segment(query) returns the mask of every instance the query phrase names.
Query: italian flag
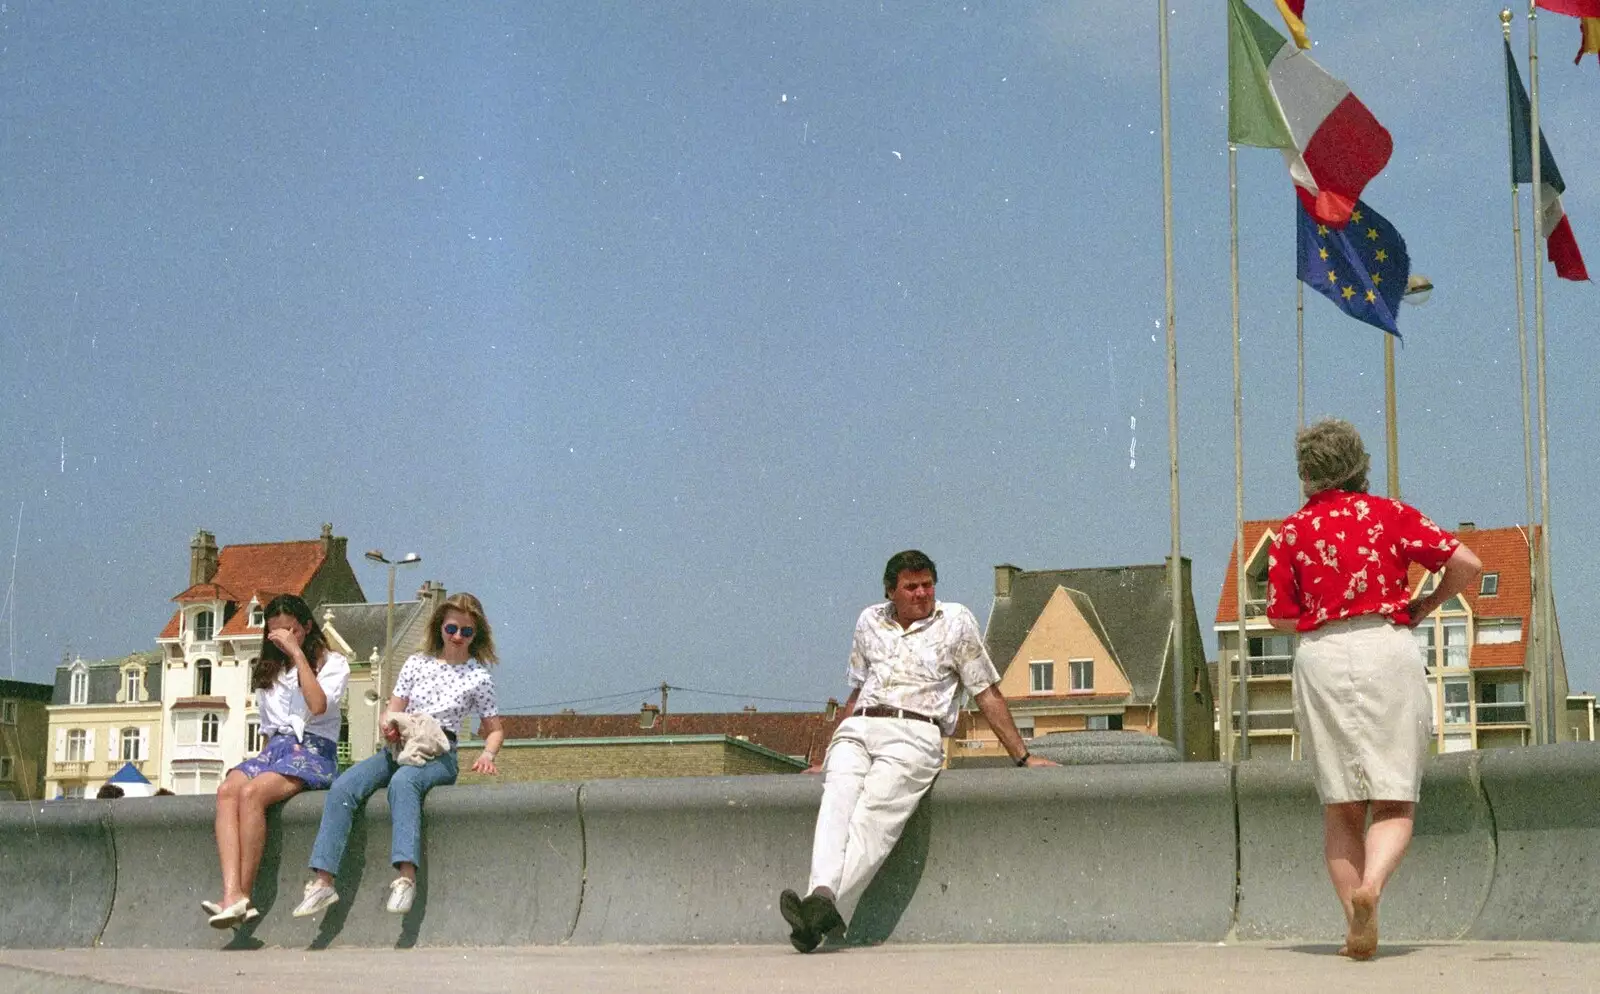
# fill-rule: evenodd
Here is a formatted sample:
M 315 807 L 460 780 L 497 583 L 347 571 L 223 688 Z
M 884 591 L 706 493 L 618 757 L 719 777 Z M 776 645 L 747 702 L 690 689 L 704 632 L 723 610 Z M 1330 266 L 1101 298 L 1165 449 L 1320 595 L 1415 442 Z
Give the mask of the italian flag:
M 1391 135 L 1341 80 L 1333 77 L 1241 0 L 1229 0 L 1229 141 L 1236 144 L 1281 149 L 1305 210 L 1320 222 L 1336 228 L 1346 225 L 1365 186 L 1388 162 L 1393 148 Z

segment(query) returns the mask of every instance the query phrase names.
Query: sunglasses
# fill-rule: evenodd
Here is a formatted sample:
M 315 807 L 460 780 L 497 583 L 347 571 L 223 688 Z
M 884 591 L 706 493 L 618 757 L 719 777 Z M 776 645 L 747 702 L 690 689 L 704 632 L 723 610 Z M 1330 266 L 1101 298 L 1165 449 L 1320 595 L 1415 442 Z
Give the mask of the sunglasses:
M 448 623 L 443 626 L 443 630 L 446 635 L 453 636 L 459 635 L 465 639 L 471 639 L 475 633 L 475 629 L 470 626 L 459 626 L 453 623 Z

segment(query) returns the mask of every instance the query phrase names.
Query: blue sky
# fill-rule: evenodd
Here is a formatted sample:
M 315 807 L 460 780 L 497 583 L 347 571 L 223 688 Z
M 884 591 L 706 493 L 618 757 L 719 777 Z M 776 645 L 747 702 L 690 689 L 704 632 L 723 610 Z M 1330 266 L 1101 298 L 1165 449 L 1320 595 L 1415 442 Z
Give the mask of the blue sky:
M 14 629 L 0 648 L 22 679 L 46 679 L 65 647 L 94 658 L 149 647 L 187 581 L 188 539 L 205 527 L 223 544 L 314 537 L 325 520 L 349 538 L 368 597 L 382 597 L 385 575 L 358 560 L 366 547 L 423 556 L 401 589 L 432 578 L 483 597 L 503 646 L 502 703 L 512 707 L 627 692 L 599 708 L 633 709 L 659 681 L 734 695 L 675 694 L 673 706 L 707 710 L 840 695 L 850 627 L 892 551 L 916 545 L 941 565 L 940 595 L 988 614 L 994 563 L 1049 568 L 1161 561 L 1169 545 L 1155 10 L 1142 4 L 994 3 L 283 5 L 4 3 L 0 8 L 0 507 L 9 539 L 21 518 Z M 1311 5 L 1315 58 L 1353 87 L 1395 137 L 1396 155 L 1365 196 L 1405 234 L 1414 265 L 1439 287 L 1429 305 L 1403 312 L 1399 378 L 1403 494 L 1442 522 L 1509 526 L 1525 517 L 1499 5 L 1349 1 Z M 1223 3 L 1174 6 L 1173 95 L 1183 536 L 1203 620 L 1214 612 L 1233 523 Z M 1248 516 L 1280 515 L 1296 505 L 1293 194 L 1277 153 L 1240 150 Z M 1575 498 L 1596 476 L 1593 288 L 1549 277 L 1547 313 L 1554 569 L 1574 687 L 1599 689 L 1596 533 Z M 1600 73 L 1571 66 L 1576 22 L 1541 17 L 1543 114 L 1578 239 L 1600 266 L 1600 171 L 1592 156 Z M 1361 425 L 1383 479 L 1381 336 L 1307 296 L 1308 407 Z

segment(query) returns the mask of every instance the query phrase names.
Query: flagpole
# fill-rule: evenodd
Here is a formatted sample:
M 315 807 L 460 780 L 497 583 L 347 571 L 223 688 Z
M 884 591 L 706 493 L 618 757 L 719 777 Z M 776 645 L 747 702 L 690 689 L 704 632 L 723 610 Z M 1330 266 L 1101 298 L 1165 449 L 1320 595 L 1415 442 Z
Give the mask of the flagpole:
M 1247 619 L 1246 549 L 1244 543 L 1243 422 L 1242 390 L 1237 173 L 1236 167 L 1237 145 L 1228 143 L 1228 162 L 1230 235 L 1230 262 L 1233 346 L 1232 356 L 1233 364 L 1234 456 L 1236 482 L 1235 503 L 1235 531 L 1236 559 L 1235 582 L 1238 613 L 1237 620 L 1237 649 L 1234 662 L 1239 674 L 1239 714 L 1240 736 L 1237 752 L 1239 760 L 1250 759 L 1248 686 L 1249 670 Z M 1231 684 L 1223 697 L 1228 707 L 1222 727 L 1228 740 L 1228 753 L 1233 753 Z M 1224 685 L 1230 684 L 1232 678 L 1224 672 Z
M 1538 559 L 1532 539 L 1532 529 L 1535 521 L 1534 484 L 1532 453 L 1532 434 L 1528 380 L 1528 349 L 1526 319 L 1525 279 L 1520 221 L 1520 198 L 1515 177 L 1515 165 L 1513 157 L 1511 190 L 1512 224 L 1516 291 L 1517 333 L 1520 366 L 1519 383 L 1521 397 L 1525 480 L 1525 518 L 1529 528 L 1529 559 L 1530 571 L 1538 568 Z M 1538 649 L 1542 643 L 1538 623 L 1542 610 L 1534 606 L 1534 624 L 1530 625 L 1529 639 L 1535 660 L 1542 659 Z M 1512 13 L 1508 7 L 1500 12 L 1503 37 L 1509 47 L 1511 33 Z M 1513 125 L 1514 118 L 1510 88 L 1507 86 L 1508 128 Z M 1516 139 L 1512 135 L 1512 148 Z
M 1297 428 L 1303 429 L 1306 423 L 1305 414 L 1305 354 L 1304 331 L 1304 283 L 1297 278 L 1295 282 L 1296 288 L 1297 354 Z
M 1175 270 L 1173 240 L 1173 209 L 1170 113 L 1170 79 L 1167 0 L 1157 0 L 1159 58 L 1165 285 L 1165 319 L 1168 395 L 1170 540 L 1169 583 L 1171 594 L 1172 651 L 1173 665 L 1171 693 L 1174 743 L 1182 760 L 1187 758 L 1184 717 L 1185 667 L 1184 640 L 1187 616 L 1183 609 L 1184 598 L 1180 532 L 1180 504 L 1178 446 L 1177 361 L 1175 327 Z
M 1390 498 L 1399 500 L 1401 496 L 1398 456 L 1397 410 L 1395 364 L 1394 336 L 1386 332 L 1384 336 L 1384 357 L 1387 459 L 1387 493 Z
M 1557 741 L 1554 690 L 1554 608 L 1551 584 L 1551 547 L 1548 472 L 1548 422 L 1543 275 L 1543 261 L 1548 251 L 1548 240 L 1544 231 L 1544 205 L 1542 187 L 1543 142 L 1540 125 L 1537 35 L 1537 9 L 1534 0 L 1529 0 L 1530 144 L 1536 247 L 1534 272 L 1535 360 L 1538 398 L 1539 483 L 1540 487 L 1539 598 L 1543 627 L 1542 665 L 1544 681 L 1544 742 Z

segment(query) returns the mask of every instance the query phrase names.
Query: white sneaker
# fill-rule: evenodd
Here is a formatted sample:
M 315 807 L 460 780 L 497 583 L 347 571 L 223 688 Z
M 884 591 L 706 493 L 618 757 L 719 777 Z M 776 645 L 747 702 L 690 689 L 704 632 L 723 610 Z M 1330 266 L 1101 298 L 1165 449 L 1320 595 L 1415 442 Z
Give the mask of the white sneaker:
M 412 907 L 415 889 L 414 881 L 404 877 L 398 877 L 391 882 L 386 907 L 387 912 L 398 914 L 404 914 L 410 911 Z
M 299 918 L 315 916 L 338 901 L 339 897 L 333 887 L 322 884 L 314 878 L 306 884 L 303 899 L 293 911 L 291 916 Z

